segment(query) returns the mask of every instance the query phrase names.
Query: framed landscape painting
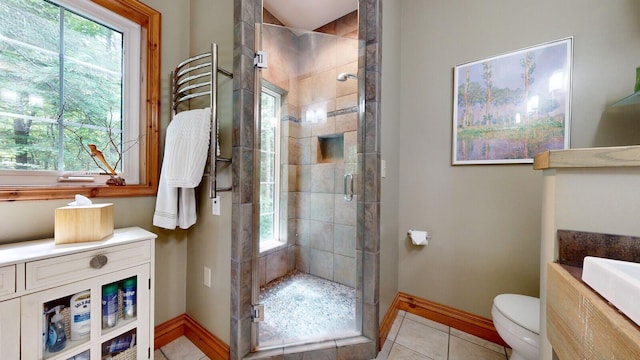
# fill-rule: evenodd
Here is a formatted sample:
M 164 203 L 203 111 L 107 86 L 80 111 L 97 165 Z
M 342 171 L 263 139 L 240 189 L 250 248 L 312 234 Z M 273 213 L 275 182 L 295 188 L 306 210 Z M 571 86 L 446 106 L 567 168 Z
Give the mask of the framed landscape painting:
M 454 71 L 453 148 L 453 165 L 480 164 L 531 163 L 535 155 L 544 151 L 554 149 L 565 149 L 569 147 L 571 83 L 572 42 L 571 37 L 469 63 L 455 66 Z

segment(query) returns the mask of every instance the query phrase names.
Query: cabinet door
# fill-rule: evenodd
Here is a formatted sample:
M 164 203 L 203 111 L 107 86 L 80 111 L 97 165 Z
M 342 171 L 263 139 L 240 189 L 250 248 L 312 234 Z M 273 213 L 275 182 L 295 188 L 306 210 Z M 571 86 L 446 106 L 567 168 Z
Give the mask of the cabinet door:
M 150 264 L 145 264 L 117 271 L 23 296 L 21 304 L 22 337 L 21 346 L 22 356 L 26 359 L 48 359 L 52 360 L 67 359 L 89 351 L 91 359 L 101 359 L 104 355 L 114 354 L 126 350 L 135 354 L 126 358 L 147 359 L 150 345 L 149 332 L 149 319 L 150 299 L 148 286 L 150 270 Z M 103 289 L 115 284 L 118 290 L 118 307 L 123 308 L 123 287 L 124 279 L 136 278 L 137 314 L 125 319 L 122 311 L 118 311 L 118 317 L 103 328 L 103 311 L 102 301 Z M 74 318 L 70 310 L 74 305 L 74 295 L 83 293 L 88 290 L 90 294 L 90 309 L 89 334 L 74 339 L 71 335 L 71 323 Z M 61 311 L 69 310 L 70 314 L 64 314 L 63 319 L 66 340 L 64 346 L 55 346 L 49 337 L 48 342 L 43 338 L 44 331 L 50 322 L 43 320 L 44 312 L 51 312 L 48 316 L 50 321 L 56 308 Z M 135 339 L 135 343 L 125 341 Z M 78 319 L 87 318 L 78 315 Z
M 92 359 L 102 359 L 106 358 L 119 359 L 148 359 L 151 352 L 151 346 L 153 339 L 150 338 L 150 308 L 151 310 L 149 285 L 150 279 L 150 264 L 132 268 L 133 271 L 122 271 L 103 278 L 99 290 L 101 294 L 110 284 L 117 283 L 120 290 L 119 309 L 116 324 L 112 327 L 104 327 L 105 323 L 110 323 L 109 319 L 102 319 L 104 315 L 104 306 L 97 310 L 101 318 L 96 324 L 95 328 L 99 334 L 99 341 L 94 349 L 97 353 L 92 352 Z M 135 279 L 135 293 L 136 299 L 135 312 L 130 312 L 128 317 L 125 311 L 126 296 L 125 291 L 129 279 Z
M 20 334 L 18 330 L 20 327 L 20 299 L 18 298 L 0 302 L 0 359 L 20 359 Z

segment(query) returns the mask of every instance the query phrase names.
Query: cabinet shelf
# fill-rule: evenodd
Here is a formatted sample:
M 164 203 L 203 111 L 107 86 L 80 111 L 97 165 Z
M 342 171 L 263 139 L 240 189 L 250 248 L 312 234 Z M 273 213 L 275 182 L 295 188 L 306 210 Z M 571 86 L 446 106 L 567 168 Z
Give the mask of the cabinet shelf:
M 129 319 L 124 319 L 122 318 L 118 320 L 118 324 L 114 327 L 110 328 L 102 329 L 101 334 L 101 339 L 103 342 L 115 337 L 119 336 L 135 328 L 137 324 L 136 325 L 137 318 Z
M 89 340 L 86 339 L 82 340 L 75 341 L 67 340 L 67 344 L 63 350 L 56 352 L 52 353 L 48 351 L 45 351 L 43 358 L 47 360 L 68 359 L 74 356 L 82 353 L 90 349 L 90 344 Z

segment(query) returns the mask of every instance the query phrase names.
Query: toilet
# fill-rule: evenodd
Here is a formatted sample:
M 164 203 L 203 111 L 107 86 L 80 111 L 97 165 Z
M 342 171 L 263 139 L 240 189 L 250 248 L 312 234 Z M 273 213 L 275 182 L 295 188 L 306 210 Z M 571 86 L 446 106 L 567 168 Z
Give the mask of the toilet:
M 539 352 L 540 302 L 539 298 L 515 294 L 502 294 L 495 297 L 491 313 L 495 327 L 498 333 L 502 338 L 512 349 L 512 353 L 509 360 L 537 360 L 539 356 Z

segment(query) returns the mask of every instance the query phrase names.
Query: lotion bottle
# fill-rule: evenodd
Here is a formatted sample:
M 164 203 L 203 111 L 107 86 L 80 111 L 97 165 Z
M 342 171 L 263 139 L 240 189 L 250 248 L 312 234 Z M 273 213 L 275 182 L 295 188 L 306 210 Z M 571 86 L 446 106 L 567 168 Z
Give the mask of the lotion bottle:
M 88 338 L 90 333 L 91 325 L 91 307 L 90 290 L 86 290 L 72 296 L 70 300 L 70 337 L 72 341 L 75 341 Z

